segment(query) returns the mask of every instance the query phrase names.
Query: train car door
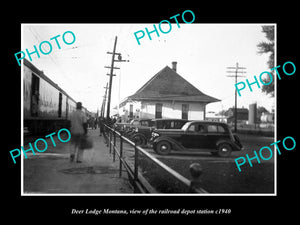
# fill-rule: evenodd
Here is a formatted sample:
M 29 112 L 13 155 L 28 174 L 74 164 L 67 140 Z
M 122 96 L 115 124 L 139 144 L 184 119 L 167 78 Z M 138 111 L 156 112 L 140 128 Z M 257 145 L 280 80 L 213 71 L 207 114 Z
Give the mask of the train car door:
M 32 73 L 31 88 L 31 104 L 30 106 L 31 116 L 36 117 L 38 116 L 39 106 L 39 96 L 40 78 L 33 74 Z
M 62 115 L 62 94 L 63 93 L 59 92 L 59 98 L 58 113 L 58 114 L 59 119 Z

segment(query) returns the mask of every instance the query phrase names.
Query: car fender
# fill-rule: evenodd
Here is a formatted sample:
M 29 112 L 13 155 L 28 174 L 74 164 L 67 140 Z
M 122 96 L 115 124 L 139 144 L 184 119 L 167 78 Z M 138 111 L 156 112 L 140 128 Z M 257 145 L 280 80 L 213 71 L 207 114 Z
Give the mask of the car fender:
M 225 139 L 221 139 L 217 141 L 216 144 L 216 148 L 221 144 L 225 143 L 230 145 L 231 147 L 232 145 L 232 144 L 230 140 Z
M 231 140 L 227 139 L 223 139 L 219 140 L 216 144 L 216 149 L 217 149 L 219 145 L 224 143 L 229 144 L 232 148 L 233 151 L 240 151 L 244 148 L 238 146 L 237 144 L 232 142 Z
M 158 142 L 162 141 L 166 141 L 170 143 L 173 150 L 186 150 L 184 146 L 172 138 L 164 136 L 160 137 L 159 137 L 154 140 L 153 144 L 154 148 Z
M 134 138 L 136 136 L 140 136 L 143 137 L 147 142 L 147 139 L 144 134 L 137 132 L 133 132 L 135 133 L 131 134 L 131 138 Z

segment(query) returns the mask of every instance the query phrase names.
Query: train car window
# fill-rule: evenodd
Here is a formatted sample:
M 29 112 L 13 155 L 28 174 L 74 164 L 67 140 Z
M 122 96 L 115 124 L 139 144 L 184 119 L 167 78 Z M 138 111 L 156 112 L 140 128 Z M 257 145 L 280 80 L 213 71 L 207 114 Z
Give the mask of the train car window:
M 38 116 L 39 106 L 39 94 L 40 78 L 35 75 L 32 72 L 31 89 L 31 106 L 30 108 L 31 112 L 31 116 L 36 117 Z
M 68 118 L 69 114 L 69 107 L 68 96 L 66 99 L 66 118 Z
M 59 119 L 62 115 L 62 93 L 59 92 L 59 98 L 58 113 L 58 114 Z

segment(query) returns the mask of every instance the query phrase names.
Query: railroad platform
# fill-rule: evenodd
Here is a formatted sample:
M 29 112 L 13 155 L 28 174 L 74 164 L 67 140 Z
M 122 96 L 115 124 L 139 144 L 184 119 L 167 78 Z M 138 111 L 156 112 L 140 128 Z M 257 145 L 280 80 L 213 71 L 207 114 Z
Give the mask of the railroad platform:
M 129 183 L 127 173 L 123 172 L 123 176 L 119 178 L 119 172 L 118 168 L 119 164 L 119 160 L 113 161 L 108 148 L 104 143 L 104 137 L 99 135 L 99 129 L 93 130 L 89 129 L 88 133 L 91 137 L 94 144 L 93 149 L 85 150 L 82 163 L 69 162 L 69 152 L 71 147 L 71 143 L 62 143 L 55 137 L 56 148 L 52 146 L 51 139 L 47 139 L 48 145 L 48 149 L 43 153 L 27 154 L 28 158 L 23 160 L 23 178 L 24 176 L 23 186 L 24 194 L 81 194 L 114 194 L 133 193 L 133 190 Z M 23 147 L 28 150 L 28 145 Z

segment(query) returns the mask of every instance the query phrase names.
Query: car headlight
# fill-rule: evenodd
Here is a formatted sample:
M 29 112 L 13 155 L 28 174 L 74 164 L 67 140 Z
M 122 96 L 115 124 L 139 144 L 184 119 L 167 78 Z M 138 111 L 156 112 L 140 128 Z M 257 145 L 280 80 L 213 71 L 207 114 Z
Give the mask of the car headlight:
M 160 136 L 159 133 L 153 132 L 152 133 L 152 137 L 155 138 Z

